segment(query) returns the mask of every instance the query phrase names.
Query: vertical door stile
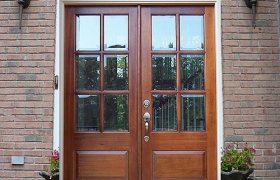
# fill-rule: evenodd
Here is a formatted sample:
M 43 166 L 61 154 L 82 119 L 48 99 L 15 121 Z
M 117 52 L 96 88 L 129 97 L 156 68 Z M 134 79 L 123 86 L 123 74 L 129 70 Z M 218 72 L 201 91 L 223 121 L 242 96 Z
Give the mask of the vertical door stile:
M 142 139 L 142 134 L 141 127 L 142 120 L 141 116 L 142 112 L 142 93 L 141 95 L 142 90 L 140 88 L 142 83 L 141 70 L 142 69 L 141 64 L 141 7 L 139 4 L 137 7 L 137 80 L 138 78 L 137 85 L 137 120 L 136 118 L 137 124 L 137 145 L 138 143 L 137 153 L 138 175 L 138 180 L 141 180 L 142 174 L 141 175 L 142 169 L 142 151 L 141 153 L 142 145 L 141 141 Z
M 151 53 L 150 55 L 151 49 L 150 50 L 151 40 L 151 36 L 150 38 L 151 31 L 150 27 L 151 23 L 151 19 L 149 16 L 149 10 L 142 7 L 141 10 L 141 79 L 142 102 L 147 99 L 151 102 L 152 102 L 152 99 L 150 93 L 149 95 L 149 90 L 151 87 L 151 63 L 147 60 L 151 58 Z M 140 119 L 142 130 L 141 140 L 142 148 L 142 172 L 142 180 L 145 179 L 152 179 L 152 175 L 148 170 L 148 174 L 147 171 L 148 169 L 152 169 L 152 165 L 149 161 L 152 157 L 152 156 L 150 152 L 151 151 L 150 142 L 146 143 L 143 138 L 144 138 L 145 134 L 145 130 L 143 118 L 144 113 L 147 112 L 151 114 L 152 117 L 153 115 L 151 109 L 152 103 L 151 104 L 147 109 L 142 106 L 141 121 Z M 149 126 L 149 133 L 151 133 L 152 123 L 153 120 L 151 118 Z
M 206 6 L 205 9 L 205 29 L 207 29 L 206 38 L 205 36 L 206 42 L 206 62 L 207 70 L 209 75 L 206 78 L 206 94 L 207 98 L 206 107 L 207 117 L 212 120 L 207 122 L 207 143 L 208 149 L 207 170 L 208 168 L 207 174 L 209 179 L 213 179 L 217 178 L 217 163 L 210 163 L 213 162 L 217 162 L 217 126 L 216 103 L 216 59 L 215 48 L 213 48 L 215 43 L 214 10 L 213 6 Z
M 72 110 L 74 109 L 73 103 L 74 89 L 73 81 L 72 83 L 71 78 L 73 78 L 74 66 L 73 68 L 74 58 L 73 60 L 74 52 L 74 45 L 71 40 L 74 36 L 75 38 L 74 25 L 75 20 L 74 13 L 74 8 L 68 8 L 68 9 L 65 14 L 66 27 L 64 27 L 68 30 L 66 31 L 64 43 L 69 46 L 64 49 L 65 58 L 64 69 L 64 76 L 70 78 L 65 78 L 64 83 L 64 87 L 68 87 L 64 90 L 64 108 L 65 106 L 64 113 L 64 137 L 68 137 L 64 139 L 64 148 L 65 146 L 63 153 L 66 158 L 63 159 L 64 167 L 64 178 L 67 179 L 73 179 L 74 175 L 73 169 L 74 167 L 74 155 L 72 151 L 74 147 L 72 140 L 74 137 L 73 133 L 74 129 L 74 121 L 70 117 L 74 115 Z

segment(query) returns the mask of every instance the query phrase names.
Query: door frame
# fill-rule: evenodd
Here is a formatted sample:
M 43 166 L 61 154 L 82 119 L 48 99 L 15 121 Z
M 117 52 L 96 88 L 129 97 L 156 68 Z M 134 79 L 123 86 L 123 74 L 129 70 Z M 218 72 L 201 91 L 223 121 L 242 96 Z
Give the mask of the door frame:
M 64 121 L 64 39 L 64 23 L 65 19 L 64 14 L 65 13 L 64 8 L 65 5 L 121 5 L 214 5 L 215 11 L 215 35 L 216 71 L 216 97 L 217 105 L 216 109 L 217 119 L 217 163 L 217 176 L 220 180 L 220 165 L 221 149 L 223 146 L 223 93 L 222 89 L 223 85 L 222 80 L 222 66 L 221 29 L 221 0 L 153 0 L 110 0 L 59 0 L 56 4 L 56 37 L 55 48 L 56 52 L 55 57 L 55 70 L 54 74 L 58 76 L 59 84 L 59 88 L 56 90 L 54 90 L 54 116 L 53 139 L 53 148 L 58 149 L 59 147 L 61 153 L 60 164 L 60 176 L 63 180 L 63 163 Z

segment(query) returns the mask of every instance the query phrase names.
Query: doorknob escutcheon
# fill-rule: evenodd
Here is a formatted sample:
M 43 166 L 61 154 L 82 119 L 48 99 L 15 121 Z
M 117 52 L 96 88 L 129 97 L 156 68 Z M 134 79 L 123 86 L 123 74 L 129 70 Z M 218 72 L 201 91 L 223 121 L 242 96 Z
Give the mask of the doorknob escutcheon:
M 150 113 L 149 112 L 145 112 L 143 116 L 144 121 L 145 125 L 144 123 L 145 127 L 145 132 L 144 141 L 147 142 L 148 142 L 150 138 L 149 137 L 148 132 L 149 134 L 149 127 L 150 117 Z

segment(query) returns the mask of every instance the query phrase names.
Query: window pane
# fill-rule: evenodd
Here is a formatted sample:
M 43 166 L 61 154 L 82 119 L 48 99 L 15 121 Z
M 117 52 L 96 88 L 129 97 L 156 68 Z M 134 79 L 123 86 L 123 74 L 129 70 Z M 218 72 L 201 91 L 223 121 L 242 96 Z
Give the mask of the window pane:
M 107 131 L 127 131 L 128 129 L 128 96 L 126 95 L 105 95 L 105 108 L 104 117 L 105 115 L 104 129 Z
M 183 50 L 200 50 L 204 49 L 204 29 L 203 25 L 204 23 L 203 16 L 180 16 L 180 49 Z
M 100 60 L 99 56 L 93 55 L 79 55 L 76 59 L 76 88 L 79 90 L 99 90 L 100 88 Z
M 182 55 L 180 60 L 181 62 L 181 88 L 184 90 L 203 90 L 204 88 L 204 56 L 202 55 Z
M 176 50 L 176 31 L 175 16 L 152 16 L 152 50 Z
M 128 88 L 128 56 L 119 55 L 113 56 L 105 56 L 104 67 L 104 81 L 105 81 L 104 85 L 105 90 L 127 90 Z
M 182 130 L 189 131 L 204 131 L 205 129 L 205 106 L 204 101 L 205 103 L 205 99 L 204 95 L 182 95 Z
M 104 19 L 104 49 L 107 50 L 128 50 L 128 16 L 105 16 Z
M 77 16 L 76 19 L 76 50 L 100 50 L 100 16 Z
M 152 58 L 152 71 L 153 89 L 156 90 L 175 90 L 176 88 L 176 56 L 174 55 L 153 55 Z
M 176 131 L 177 127 L 176 108 L 176 96 L 174 95 L 153 95 L 153 131 Z
M 99 96 L 97 95 L 78 95 L 76 98 L 77 110 L 76 117 L 77 121 L 76 123 L 77 131 L 98 131 L 99 129 Z

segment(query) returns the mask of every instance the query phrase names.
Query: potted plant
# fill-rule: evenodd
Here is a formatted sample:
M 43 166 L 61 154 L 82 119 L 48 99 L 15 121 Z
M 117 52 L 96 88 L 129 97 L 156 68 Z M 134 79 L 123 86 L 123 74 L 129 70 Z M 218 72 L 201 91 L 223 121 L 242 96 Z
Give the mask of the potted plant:
M 47 171 L 43 171 L 39 172 L 39 175 L 47 180 L 59 180 L 59 152 L 56 150 L 55 149 L 52 153 L 52 156 L 50 158 L 50 167 Z
M 239 150 L 231 146 L 227 146 L 223 151 L 223 153 L 221 159 L 221 171 L 222 169 L 221 178 L 223 180 L 247 180 L 250 174 L 253 173 L 254 169 L 252 168 L 253 164 L 253 158 L 256 151 L 253 147 L 250 148 L 246 145 L 244 148 Z

